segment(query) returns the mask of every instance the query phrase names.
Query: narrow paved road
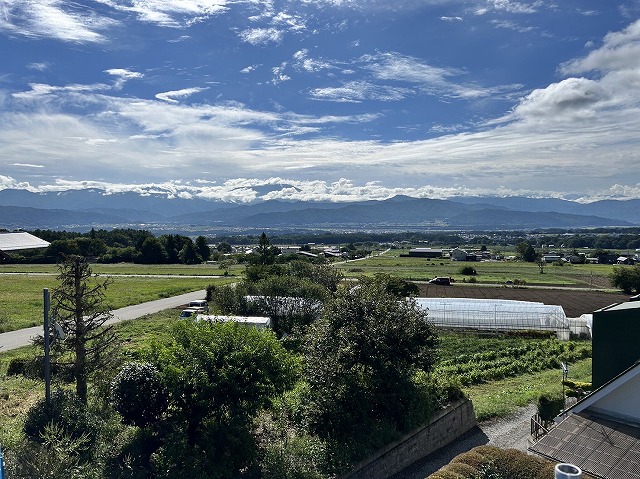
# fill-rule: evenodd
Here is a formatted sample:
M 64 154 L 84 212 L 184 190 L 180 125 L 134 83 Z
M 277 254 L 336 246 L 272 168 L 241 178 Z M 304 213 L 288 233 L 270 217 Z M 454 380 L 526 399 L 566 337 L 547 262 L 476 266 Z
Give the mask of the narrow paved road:
M 135 319 L 145 315 L 155 313 L 167 309 L 174 308 L 189 303 L 190 301 L 204 298 L 206 293 L 204 289 L 197 291 L 176 296 L 147 302 L 118 309 L 112 311 L 114 317 L 106 323 L 111 324 L 121 321 Z M 3 352 L 25 346 L 30 345 L 32 340 L 35 336 L 43 334 L 43 326 L 38 326 L 0 334 L 0 352 Z

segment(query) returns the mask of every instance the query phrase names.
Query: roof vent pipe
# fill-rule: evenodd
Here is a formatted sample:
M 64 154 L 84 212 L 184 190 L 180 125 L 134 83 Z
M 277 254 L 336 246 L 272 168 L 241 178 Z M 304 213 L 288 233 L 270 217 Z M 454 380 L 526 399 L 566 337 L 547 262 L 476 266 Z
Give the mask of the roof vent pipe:
M 582 470 L 578 467 L 572 464 L 564 463 L 560 463 L 555 466 L 555 479 L 582 479 Z

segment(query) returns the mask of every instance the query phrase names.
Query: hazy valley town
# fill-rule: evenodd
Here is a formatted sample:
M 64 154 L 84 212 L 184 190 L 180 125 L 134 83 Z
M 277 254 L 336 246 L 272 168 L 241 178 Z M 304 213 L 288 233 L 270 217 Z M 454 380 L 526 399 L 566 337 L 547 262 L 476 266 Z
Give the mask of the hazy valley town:
M 96 0 L 87 2 L 0 0 L 0 289 L 0 479 L 640 479 L 640 112 L 640 2 L 636 0 L 427 0 L 392 2 L 377 0 L 180 0 Z

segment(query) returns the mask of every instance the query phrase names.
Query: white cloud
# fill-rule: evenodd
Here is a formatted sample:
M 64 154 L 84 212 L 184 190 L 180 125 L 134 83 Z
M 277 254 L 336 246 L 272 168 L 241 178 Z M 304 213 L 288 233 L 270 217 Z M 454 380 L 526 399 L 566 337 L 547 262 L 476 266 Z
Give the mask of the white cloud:
M 443 21 L 448 22 L 459 22 L 463 21 L 463 18 L 459 16 L 442 16 L 439 18 Z
M 491 6 L 496 10 L 501 10 L 509 13 L 524 14 L 532 14 L 537 12 L 540 7 L 544 5 L 544 1 L 538 0 L 527 3 L 510 0 L 487 0 L 487 4 Z
M 291 79 L 288 75 L 284 73 L 288 63 L 284 62 L 279 66 L 272 68 L 272 72 L 273 76 L 271 82 L 275 85 L 287 81 Z
M 26 66 L 30 69 L 38 71 L 45 71 L 49 69 L 50 65 L 46 62 L 40 62 L 36 63 L 32 63 Z
M 527 33 L 532 31 L 536 31 L 537 27 L 527 26 L 523 26 L 512 21 L 502 20 L 492 20 L 491 23 L 497 27 L 510 30 L 515 31 L 519 33 Z
M 126 81 L 133 79 L 140 79 L 145 76 L 141 73 L 132 71 L 125 69 L 115 68 L 106 70 L 105 69 L 105 73 L 116 77 L 116 81 L 114 87 L 118 89 L 124 85 Z
M 64 93 L 80 93 L 78 94 L 100 91 L 110 90 L 112 87 L 105 84 L 93 84 L 89 85 L 79 84 L 74 84 L 63 86 L 56 86 L 45 84 L 34 83 L 29 85 L 32 89 L 29 91 L 13 93 L 12 96 L 17 99 L 26 99 L 24 100 L 46 97 L 48 96 L 53 98 L 56 95 Z
M 253 71 L 254 71 L 260 67 L 262 65 L 256 64 L 254 64 L 246 67 L 239 71 L 242 73 L 250 73 Z
M 195 88 L 190 88 L 173 91 L 164 92 L 156 94 L 155 97 L 161 100 L 172 103 L 178 103 L 178 100 L 175 98 L 182 99 L 208 89 L 206 88 Z
M 282 39 L 283 31 L 275 28 L 256 28 L 252 29 L 243 30 L 239 35 L 242 41 L 254 45 L 262 45 L 270 43 L 279 43 Z
M 128 0 L 123 2 L 116 0 L 95 0 L 116 10 L 137 14 L 139 21 L 156 24 L 163 27 L 185 27 L 204 20 L 210 17 L 228 11 L 227 0 Z
M 34 38 L 42 38 L 47 37 L 67 42 L 80 43 L 99 43 L 107 41 L 107 37 L 100 33 L 118 24 L 115 20 L 97 14 L 89 8 L 78 3 L 64 2 L 60 0 L 0 0 L 0 10 L 4 13 L 0 17 L 0 29 L 12 33 Z
M 331 63 L 321 60 L 313 59 L 308 57 L 308 53 L 309 53 L 307 49 L 303 49 L 294 53 L 293 57 L 295 61 L 295 67 L 300 70 L 303 70 L 309 72 L 316 72 L 327 69 L 331 69 L 335 68 Z
M 603 46 L 600 48 L 589 53 L 586 57 L 570 61 L 560 66 L 560 71 L 564 74 L 578 74 L 593 71 L 607 72 L 625 70 L 638 70 L 640 67 L 640 19 L 621 32 L 616 32 L 606 35 Z
M 365 100 L 388 101 L 395 101 L 400 100 L 411 94 L 411 90 L 406 88 L 394 87 L 380 86 L 364 81 L 345 82 L 342 86 L 312 89 L 309 93 L 311 97 L 317 100 L 321 100 L 346 103 L 345 102 L 357 103 Z
M 40 165 L 23 163 L 13 163 L 12 167 L 13 166 L 23 167 L 30 168 L 44 168 L 44 165 Z
M 401 81 L 417 85 L 422 93 L 450 98 L 473 99 L 487 97 L 499 93 L 517 90 L 520 85 L 507 85 L 495 87 L 485 87 L 474 84 L 454 81 L 453 78 L 465 75 L 464 71 L 456 68 L 432 66 L 416 58 L 400 54 L 396 52 L 386 52 L 373 55 L 364 55 L 360 59 L 366 69 L 370 70 L 376 79 L 387 81 Z
M 570 78 L 554 84 L 546 88 L 535 90 L 524 99 L 514 110 L 514 116 L 529 121 L 555 122 L 553 123 L 587 120 L 595 118 L 602 103 L 609 100 L 607 92 L 595 81 L 582 78 Z

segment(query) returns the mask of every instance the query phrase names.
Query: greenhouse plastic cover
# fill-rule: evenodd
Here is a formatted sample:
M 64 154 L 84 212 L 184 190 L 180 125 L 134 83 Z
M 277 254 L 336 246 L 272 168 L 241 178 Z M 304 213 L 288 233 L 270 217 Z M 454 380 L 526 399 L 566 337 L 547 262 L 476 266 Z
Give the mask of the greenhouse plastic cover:
M 555 305 L 545 305 L 544 303 L 512 300 L 485 299 L 451 298 L 415 298 L 417 305 L 428 311 L 428 320 L 436 325 L 441 327 L 508 330 L 512 329 L 551 330 L 555 331 L 569 329 L 569 322 L 562 307 Z

